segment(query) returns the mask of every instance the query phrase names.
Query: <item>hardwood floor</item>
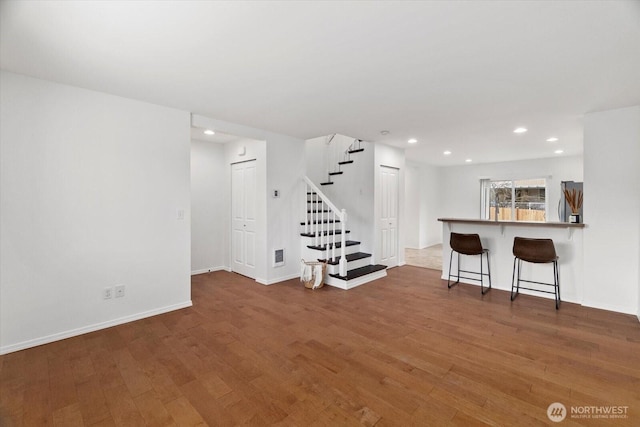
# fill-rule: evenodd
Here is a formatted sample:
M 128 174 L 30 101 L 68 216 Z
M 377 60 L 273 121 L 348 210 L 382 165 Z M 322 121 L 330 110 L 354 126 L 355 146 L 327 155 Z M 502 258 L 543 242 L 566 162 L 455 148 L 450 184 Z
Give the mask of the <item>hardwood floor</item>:
M 193 277 L 193 307 L 0 357 L 0 400 L 3 426 L 55 425 L 65 426 L 222 425 L 370 426 L 491 425 L 550 425 L 546 410 L 551 403 L 560 402 L 568 408 L 627 406 L 627 419 L 566 418 L 560 425 L 640 425 L 640 325 L 635 317 L 564 303 L 557 312 L 551 300 L 522 295 L 512 304 L 507 293 L 494 289 L 482 298 L 478 287 L 462 284 L 448 291 L 435 270 L 406 266 L 389 270 L 387 278 L 347 291 L 326 287 L 312 292 L 295 280 L 266 287 L 232 273 L 218 272 Z

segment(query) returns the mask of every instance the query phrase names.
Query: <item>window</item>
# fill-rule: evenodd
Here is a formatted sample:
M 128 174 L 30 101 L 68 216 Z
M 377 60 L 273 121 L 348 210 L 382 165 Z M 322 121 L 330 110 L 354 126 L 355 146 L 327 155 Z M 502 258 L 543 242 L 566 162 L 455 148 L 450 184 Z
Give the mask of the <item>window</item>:
M 513 180 L 482 180 L 482 219 L 497 220 L 522 221 L 546 221 L 546 179 Z

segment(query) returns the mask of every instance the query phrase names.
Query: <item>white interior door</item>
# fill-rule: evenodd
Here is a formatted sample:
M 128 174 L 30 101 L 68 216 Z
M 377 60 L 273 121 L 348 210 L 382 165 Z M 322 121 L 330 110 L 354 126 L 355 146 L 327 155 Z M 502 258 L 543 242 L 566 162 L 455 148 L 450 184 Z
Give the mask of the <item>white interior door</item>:
M 256 160 L 244 162 L 232 164 L 231 170 L 232 176 L 231 182 L 232 186 L 231 192 L 232 206 L 232 271 L 255 279 L 256 230 Z
M 379 263 L 391 267 L 398 265 L 398 214 L 399 192 L 399 169 L 381 166 L 380 171 L 380 184 L 381 188 L 380 195 L 380 216 L 378 221 L 380 249 L 380 256 Z

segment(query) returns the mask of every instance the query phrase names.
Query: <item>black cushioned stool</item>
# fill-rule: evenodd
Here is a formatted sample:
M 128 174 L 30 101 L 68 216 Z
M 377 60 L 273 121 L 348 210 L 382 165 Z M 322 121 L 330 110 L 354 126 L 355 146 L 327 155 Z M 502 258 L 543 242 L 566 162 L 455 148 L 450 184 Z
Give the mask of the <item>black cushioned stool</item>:
M 511 301 L 513 301 L 517 296 L 521 287 L 520 282 L 532 283 L 554 287 L 554 292 L 549 291 L 522 287 L 522 289 L 539 292 L 554 294 L 555 298 L 556 309 L 558 309 L 561 301 L 560 296 L 560 290 L 558 266 L 558 257 L 556 254 L 555 247 L 552 239 L 538 239 L 515 237 L 513 246 L 514 262 L 512 278 Z M 553 263 L 554 277 L 554 283 L 549 283 L 532 281 L 521 279 L 521 267 L 522 261 L 539 264 L 546 263 Z M 517 281 L 516 278 L 516 263 L 517 265 Z
M 478 234 L 461 234 L 452 232 L 450 236 L 450 245 L 451 249 L 449 269 L 448 288 L 458 284 L 460 278 L 471 280 L 480 281 L 482 296 L 491 289 L 491 279 L 489 263 L 488 250 L 483 248 Z M 460 270 L 460 254 L 465 255 L 480 255 L 480 272 L 464 270 Z M 452 272 L 451 274 L 452 264 L 453 252 L 457 252 L 457 275 L 453 275 L 458 279 L 453 283 L 451 282 Z M 487 273 L 483 272 L 483 257 L 486 253 Z M 485 291 L 483 277 L 488 276 L 489 286 Z M 478 275 L 478 277 L 472 277 L 460 276 L 460 272 Z

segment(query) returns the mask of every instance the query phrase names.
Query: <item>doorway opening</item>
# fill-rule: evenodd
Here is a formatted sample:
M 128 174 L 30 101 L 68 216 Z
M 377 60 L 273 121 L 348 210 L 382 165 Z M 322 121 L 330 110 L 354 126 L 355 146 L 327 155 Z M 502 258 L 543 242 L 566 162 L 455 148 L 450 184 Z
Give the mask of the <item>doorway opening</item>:
M 256 186 L 261 180 L 256 167 L 264 158 L 264 141 L 249 139 L 212 129 L 191 127 L 191 275 L 223 270 L 233 271 L 255 279 L 258 251 L 256 247 L 263 235 L 260 212 L 264 211 L 265 199 L 256 196 L 258 192 Z M 237 165 L 251 165 L 253 167 L 241 167 Z
M 437 244 L 421 249 L 405 248 L 405 264 L 414 266 L 442 271 L 442 244 Z

